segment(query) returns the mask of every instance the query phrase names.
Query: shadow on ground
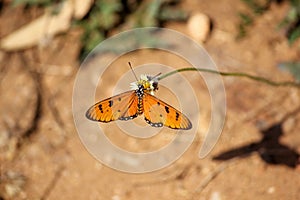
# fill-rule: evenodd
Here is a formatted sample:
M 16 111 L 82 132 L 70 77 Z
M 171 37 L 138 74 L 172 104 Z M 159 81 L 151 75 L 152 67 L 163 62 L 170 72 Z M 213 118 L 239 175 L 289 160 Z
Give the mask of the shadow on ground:
M 239 147 L 220 154 L 212 158 L 215 160 L 228 160 L 237 157 L 247 157 L 253 153 L 258 153 L 263 161 L 269 164 L 276 165 L 285 165 L 289 167 L 294 168 L 299 164 L 300 158 L 298 153 L 294 150 L 286 145 L 280 143 L 280 137 L 284 134 L 282 126 L 285 121 L 289 118 L 295 116 L 300 110 L 300 106 L 298 108 L 284 116 L 280 122 L 274 124 L 264 130 L 260 131 L 263 137 L 260 141 L 251 143 L 245 146 Z

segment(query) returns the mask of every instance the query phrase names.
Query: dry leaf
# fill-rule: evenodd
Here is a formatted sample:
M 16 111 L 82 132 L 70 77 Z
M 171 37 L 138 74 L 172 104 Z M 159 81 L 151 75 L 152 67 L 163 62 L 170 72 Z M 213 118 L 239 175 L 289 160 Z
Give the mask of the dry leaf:
M 58 14 L 54 15 L 49 11 L 42 16 L 12 33 L 7 36 L 0 41 L 0 48 L 7 51 L 12 51 L 24 49 L 29 48 L 36 45 L 40 45 L 42 46 L 54 36 L 59 33 L 66 32 L 70 27 L 73 16 L 78 19 L 84 16 L 89 9 L 92 4 L 92 0 L 86 1 L 75 1 L 69 0 L 63 2 L 60 10 Z
M 87 14 L 94 2 L 93 0 L 83 0 L 85 1 L 79 0 L 75 0 L 74 3 L 74 18 L 77 19 L 81 19 Z

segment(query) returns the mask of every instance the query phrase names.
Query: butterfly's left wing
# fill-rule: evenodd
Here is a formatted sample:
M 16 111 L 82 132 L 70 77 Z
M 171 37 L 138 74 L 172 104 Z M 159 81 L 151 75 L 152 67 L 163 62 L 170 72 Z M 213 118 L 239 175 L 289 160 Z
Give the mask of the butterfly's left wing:
M 128 91 L 101 101 L 90 107 L 86 113 L 86 117 L 91 120 L 95 121 L 104 122 L 108 122 L 116 120 L 129 120 L 134 118 L 138 116 L 137 111 L 138 98 L 135 92 L 136 91 Z
M 173 107 L 152 95 L 148 93 L 145 93 L 144 96 L 143 100 L 144 110 L 144 114 L 146 122 L 150 124 L 152 126 L 157 127 L 166 126 L 173 129 L 180 129 L 187 130 L 192 128 L 192 124 L 188 118 L 182 113 Z

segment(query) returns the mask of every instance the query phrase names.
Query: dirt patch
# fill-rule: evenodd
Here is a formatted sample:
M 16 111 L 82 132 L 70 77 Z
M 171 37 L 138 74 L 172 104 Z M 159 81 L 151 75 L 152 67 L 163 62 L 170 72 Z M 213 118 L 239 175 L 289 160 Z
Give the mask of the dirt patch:
M 74 126 L 72 112 L 72 93 L 74 80 L 79 66 L 77 59 L 79 51 L 80 30 L 72 30 L 65 35 L 61 35 L 53 39 L 50 46 L 43 49 L 33 48 L 22 52 L 10 53 L 1 52 L 0 63 L 1 101 L 1 122 L 0 142 L 1 158 L 0 197 L 4 199 L 167 199 L 300 199 L 300 177 L 299 169 L 300 137 L 298 133 L 300 116 L 299 112 L 300 98 L 299 89 L 288 87 L 275 87 L 241 78 L 227 77 L 223 79 L 226 89 L 227 113 L 225 127 L 219 140 L 212 152 L 204 159 L 198 159 L 198 152 L 203 139 L 199 136 L 181 158 L 167 168 L 154 172 L 140 175 L 123 173 L 106 167 L 91 156 L 81 143 Z M 276 81 L 285 80 L 293 80 L 291 76 L 278 70 L 277 62 L 297 59 L 299 52 L 297 45 L 290 47 L 282 31 L 276 31 L 277 25 L 286 13 L 288 7 L 285 3 L 272 5 L 270 10 L 257 19 L 245 39 L 236 41 L 237 11 L 245 8 L 241 1 L 235 0 L 229 3 L 225 1 L 186 1 L 179 6 L 192 13 L 196 11 L 205 12 L 213 21 L 213 31 L 204 46 L 222 71 L 241 71 L 266 77 Z M 3 9 L 0 18 L 1 37 L 33 18 L 19 9 L 13 10 L 7 7 Z M 141 142 L 118 135 L 108 135 L 115 143 L 125 147 L 129 145 L 131 150 L 141 149 L 146 150 L 158 147 L 171 138 L 162 136 Z M 202 113 L 199 132 L 207 127 L 210 116 L 210 101 L 204 81 L 191 79 L 192 86 L 202 93 L 197 94 Z M 116 64 L 125 67 L 129 60 L 137 64 L 146 62 L 154 56 L 151 51 L 133 53 L 129 57 L 124 57 Z M 112 85 L 119 74 L 111 74 L 102 85 L 105 89 L 101 94 L 101 98 L 111 94 Z M 186 23 L 167 23 L 166 27 L 188 34 Z M 156 57 L 156 62 L 174 62 L 173 57 Z M 41 11 L 31 11 L 37 16 Z M 12 11 L 16 13 L 13 17 L 9 17 Z

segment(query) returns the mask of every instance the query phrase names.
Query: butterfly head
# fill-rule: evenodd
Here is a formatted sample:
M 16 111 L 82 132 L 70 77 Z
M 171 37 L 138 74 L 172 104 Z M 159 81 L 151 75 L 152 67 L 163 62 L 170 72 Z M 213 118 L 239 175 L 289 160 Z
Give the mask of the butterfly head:
M 153 95 L 154 95 L 154 91 L 158 90 L 158 82 L 157 77 L 153 77 L 148 75 L 141 75 L 140 79 L 137 81 L 130 84 L 131 85 L 131 89 L 136 90 L 141 88 L 139 87 L 141 87 L 149 93 Z

